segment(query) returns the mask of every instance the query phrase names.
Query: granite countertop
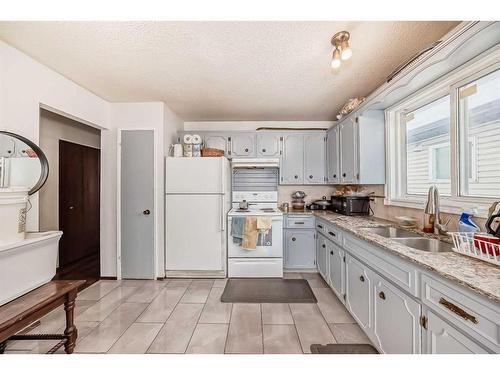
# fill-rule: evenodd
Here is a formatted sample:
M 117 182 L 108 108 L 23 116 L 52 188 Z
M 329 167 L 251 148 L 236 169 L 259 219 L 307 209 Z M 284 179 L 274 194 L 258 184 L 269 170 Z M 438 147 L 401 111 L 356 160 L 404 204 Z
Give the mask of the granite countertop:
M 308 209 L 300 210 L 294 210 L 290 209 L 288 212 L 284 212 L 283 211 L 284 215 L 308 215 L 312 216 L 314 215 L 314 211 Z
M 346 216 L 324 211 L 314 211 L 312 214 L 334 224 L 343 230 L 361 239 L 371 243 L 393 254 L 417 264 L 438 274 L 443 277 L 458 283 L 500 304 L 500 267 L 453 252 L 432 253 L 414 249 L 366 230 L 362 227 L 385 226 L 389 225 L 398 226 L 394 223 L 386 220 L 371 217 L 353 216 Z M 421 234 L 426 237 L 438 238 L 438 236 L 426 234 L 415 230 L 411 230 Z M 451 238 L 447 237 L 439 239 L 450 242 Z

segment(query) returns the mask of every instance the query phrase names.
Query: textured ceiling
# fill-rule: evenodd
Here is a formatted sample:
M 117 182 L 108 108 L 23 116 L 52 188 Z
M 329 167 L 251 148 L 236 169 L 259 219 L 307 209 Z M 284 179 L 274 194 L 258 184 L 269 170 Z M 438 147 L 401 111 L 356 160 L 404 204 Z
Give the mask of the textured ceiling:
M 151 101 L 164 101 L 186 121 L 207 120 L 331 120 L 348 98 L 367 95 L 383 82 L 388 74 L 404 60 L 430 42 L 437 40 L 458 23 L 456 22 L 342 22 L 0 22 L 0 38 L 91 91 L 112 102 Z M 332 49 L 329 38 L 340 29 L 351 33 L 352 58 L 332 73 L 330 65 Z

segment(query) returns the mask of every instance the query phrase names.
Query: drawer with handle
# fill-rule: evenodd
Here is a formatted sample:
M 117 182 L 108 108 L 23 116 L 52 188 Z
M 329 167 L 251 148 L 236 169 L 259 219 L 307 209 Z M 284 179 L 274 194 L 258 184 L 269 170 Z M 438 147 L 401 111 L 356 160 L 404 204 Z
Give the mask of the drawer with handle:
M 324 233 L 326 237 L 337 244 L 341 246 L 343 246 L 342 237 L 342 232 L 335 227 L 335 226 L 328 224 L 325 225 Z
M 491 348 L 496 352 L 500 352 L 500 311 L 497 305 L 458 288 L 444 283 L 429 275 L 421 274 L 421 299 L 424 304 L 447 319 L 460 329 L 484 344 Z
M 310 229 L 314 229 L 315 227 L 315 220 L 314 216 L 310 215 L 287 215 L 286 220 L 286 228 L 295 228 Z

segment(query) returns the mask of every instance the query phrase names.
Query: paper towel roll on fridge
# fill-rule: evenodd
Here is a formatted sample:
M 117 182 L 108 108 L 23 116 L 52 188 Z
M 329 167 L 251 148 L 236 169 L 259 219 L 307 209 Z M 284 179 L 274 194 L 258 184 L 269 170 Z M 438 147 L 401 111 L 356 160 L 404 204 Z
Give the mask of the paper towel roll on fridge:
M 202 139 L 200 135 L 197 134 L 193 134 L 195 135 L 192 135 L 192 144 L 200 144 L 202 143 Z
M 193 139 L 191 138 L 194 137 L 190 134 L 185 134 L 183 138 L 183 143 L 186 144 L 191 144 L 193 143 Z

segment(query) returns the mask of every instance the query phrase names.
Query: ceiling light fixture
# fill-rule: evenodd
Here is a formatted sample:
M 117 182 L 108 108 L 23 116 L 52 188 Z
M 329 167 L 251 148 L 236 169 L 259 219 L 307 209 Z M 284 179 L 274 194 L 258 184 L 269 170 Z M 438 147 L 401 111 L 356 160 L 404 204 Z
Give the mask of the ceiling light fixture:
M 332 60 L 331 65 L 333 69 L 337 69 L 341 64 L 341 60 L 345 60 L 349 59 L 352 55 L 352 51 L 349 45 L 349 41 L 350 35 L 348 31 L 342 31 L 335 34 L 331 39 L 331 43 L 334 47 Z

